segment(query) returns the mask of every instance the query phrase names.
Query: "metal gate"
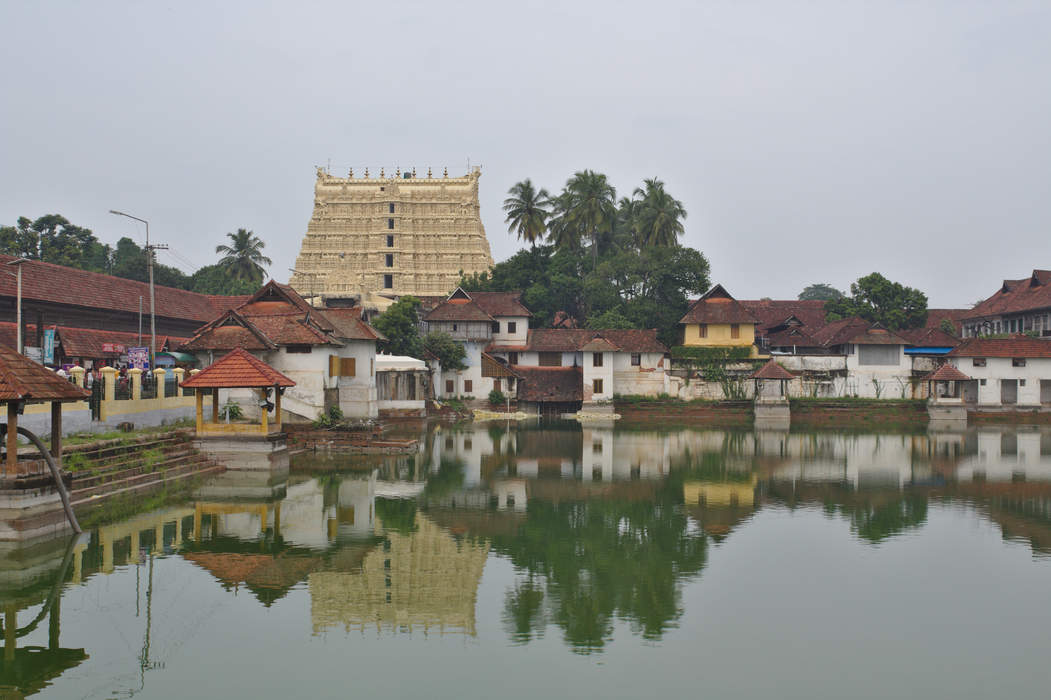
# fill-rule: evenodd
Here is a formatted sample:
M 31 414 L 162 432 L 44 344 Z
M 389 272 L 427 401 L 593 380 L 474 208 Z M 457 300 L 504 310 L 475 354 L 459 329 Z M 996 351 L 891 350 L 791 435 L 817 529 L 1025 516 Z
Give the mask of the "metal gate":
M 89 399 L 89 405 L 91 412 L 91 417 L 93 421 L 101 420 L 101 404 L 103 396 L 103 386 L 104 382 L 101 380 L 92 382 L 91 395 Z

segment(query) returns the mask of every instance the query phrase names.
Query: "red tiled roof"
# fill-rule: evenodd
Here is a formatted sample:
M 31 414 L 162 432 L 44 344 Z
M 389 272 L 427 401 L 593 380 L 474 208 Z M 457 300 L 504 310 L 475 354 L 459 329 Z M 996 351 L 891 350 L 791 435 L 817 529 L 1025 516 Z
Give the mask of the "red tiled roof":
M 146 283 L 39 261 L 31 260 L 23 263 L 23 299 L 29 301 L 43 301 L 52 303 L 110 310 L 138 314 L 140 296 L 144 299 L 148 311 L 149 287 Z M 167 318 L 182 319 L 204 322 L 214 318 L 228 302 L 222 297 L 197 293 L 158 285 L 155 289 L 157 315 Z M 0 296 L 16 297 L 16 276 L 0 275 Z M 0 255 L 0 266 L 17 258 L 9 255 Z
M 777 327 L 784 323 L 790 318 L 795 317 L 805 327 L 811 331 L 825 325 L 825 302 L 821 300 L 740 300 L 739 303 L 758 320 L 760 329 Z
M 277 386 L 286 387 L 295 386 L 295 382 L 241 348 L 236 348 L 226 355 L 194 376 L 181 382 L 181 386 L 188 388 L 244 388 Z
M 927 317 L 925 327 L 929 329 L 940 328 L 943 320 L 949 320 L 953 325 L 957 336 L 961 335 L 962 327 L 961 319 L 966 318 L 971 313 L 971 309 L 928 309 Z
M 439 321 L 474 321 L 491 322 L 496 320 L 471 299 L 454 299 L 443 302 L 424 316 L 423 320 L 430 322 Z
M 926 375 L 925 379 L 933 381 L 969 381 L 971 378 L 952 365 L 950 364 L 943 364 L 932 372 Z
M 803 347 L 817 347 L 823 345 L 808 333 L 806 327 L 791 327 L 789 329 L 767 334 L 766 337 L 768 345 L 772 347 L 786 347 L 790 346 Z
M 278 346 L 264 335 L 252 322 L 238 314 L 235 310 L 230 310 L 204 327 L 178 348 L 183 351 L 216 350 L 222 351 L 240 348 L 259 351 L 276 349 Z
M 387 340 L 385 336 L 363 320 L 362 316 L 363 308 L 358 306 L 351 308 L 327 308 L 323 310 L 323 314 L 332 323 L 335 328 L 334 334 L 339 338 L 359 340 Z
M 514 317 L 532 317 L 531 313 L 521 302 L 521 292 L 516 290 L 511 292 L 468 292 L 470 297 L 480 308 L 491 316 Z
M 751 375 L 752 379 L 792 380 L 796 376 L 788 371 L 775 360 L 771 359 L 758 370 Z
M 116 358 L 124 352 L 108 352 L 103 349 L 103 344 L 110 343 L 120 345 L 126 348 L 138 346 L 140 342 L 140 336 L 136 333 L 52 325 L 47 327 L 57 330 L 57 336 L 61 349 L 61 354 L 67 357 L 96 358 Z M 0 344 L 14 349 L 17 341 L 16 324 L 8 322 L 0 322 Z M 163 335 L 157 335 L 157 347 L 159 352 L 170 342 L 169 348 L 173 348 L 183 343 L 186 339 Z M 27 324 L 26 329 L 27 339 L 33 339 L 30 345 L 35 342 L 36 324 Z M 144 334 L 141 338 L 142 346 L 148 346 L 150 342 L 149 334 Z
M 936 326 L 914 329 L 897 331 L 898 335 L 908 341 L 911 345 L 919 347 L 954 347 L 960 343 L 959 338 L 948 334 Z
M 656 337 L 656 329 L 603 329 L 599 330 L 579 329 L 529 329 L 526 346 L 489 346 L 492 351 L 498 351 L 573 352 L 585 350 L 590 343 L 600 338 L 606 341 L 610 347 L 601 347 L 603 351 L 616 350 L 624 352 L 653 352 L 666 353 L 667 349 Z
M 824 346 L 838 345 L 851 342 L 850 338 L 867 328 L 872 324 L 857 316 L 829 322 L 812 333 L 812 337 Z
M 693 303 L 679 322 L 681 324 L 705 323 L 710 324 L 732 324 L 736 323 L 759 324 L 758 319 L 736 300 L 720 285 L 716 284 L 704 295 Z
M 564 368 L 560 367 L 537 367 L 516 365 L 511 368 L 519 377 L 517 396 L 520 401 L 537 402 L 574 402 L 583 400 L 582 371 L 577 367 Z
M 19 400 L 31 401 L 63 401 L 82 400 L 90 397 L 90 392 L 77 386 L 53 372 L 7 347 L 0 347 L 0 401 L 7 402 Z
M 1021 313 L 1026 311 L 1051 308 L 1051 270 L 1034 270 L 1030 277 L 1018 280 L 1003 280 L 1000 290 L 968 311 L 960 319 L 975 319 L 1006 314 Z
M 1007 338 L 974 338 L 966 340 L 958 347 L 949 352 L 948 356 L 960 357 L 1051 358 L 1051 341 L 1025 336 L 1014 336 Z

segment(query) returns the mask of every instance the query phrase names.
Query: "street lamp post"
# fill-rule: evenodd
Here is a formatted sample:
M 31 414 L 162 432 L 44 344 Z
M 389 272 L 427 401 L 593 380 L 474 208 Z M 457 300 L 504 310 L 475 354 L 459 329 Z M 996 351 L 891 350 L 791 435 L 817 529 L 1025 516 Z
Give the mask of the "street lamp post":
M 150 329 L 151 333 L 150 354 L 150 370 L 155 369 L 156 342 L 155 311 L 155 297 L 153 267 L 153 249 L 165 249 L 168 246 L 155 245 L 151 246 L 149 240 L 149 221 L 123 212 L 110 209 L 109 213 L 129 218 L 145 224 L 146 236 L 146 245 L 150 303 Z
M 9 265 L 15 265 L 17 269 L 17 290 L 16 313 L 16 351 L 20 354 L 24 354 L 22 331 L 22 263 L 26 262 L 26 258 L 19 258 L 6 263 Z

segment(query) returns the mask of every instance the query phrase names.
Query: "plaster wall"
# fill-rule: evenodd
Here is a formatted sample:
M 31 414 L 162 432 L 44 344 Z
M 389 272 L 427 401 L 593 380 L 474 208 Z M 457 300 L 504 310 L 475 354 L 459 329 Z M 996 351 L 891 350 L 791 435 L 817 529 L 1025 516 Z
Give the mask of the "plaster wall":
M 1005 380 L 1017 381 L 1017 406 L 1041 406 L 1041 382 L 1051 380 L 1051 358 L 1027 358 L 1025 367 L 1014 367 L 1012 358 L 991 358 L 985 358 L 985 366 L 974 366 L 975 358 L 953 358 L 949 361 L 963 373 L 978 381 L 978 405 L 1004 406 L 1002 400 L 1001 385 Z M 985 384 L 980 383 L 984 378 Z

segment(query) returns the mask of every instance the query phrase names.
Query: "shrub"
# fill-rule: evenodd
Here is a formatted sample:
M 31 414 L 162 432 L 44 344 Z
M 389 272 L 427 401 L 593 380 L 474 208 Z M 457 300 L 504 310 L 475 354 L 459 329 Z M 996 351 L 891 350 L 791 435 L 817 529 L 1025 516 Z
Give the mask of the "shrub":
M 220 409 L 220 416 L 224 418 L 228 418 L 231 420 L 235 420 L 243 418 L 243 411 L 240 405 L 234 402 L 228 400 Z
M 341 409 L 337 406 L 333 404 L 326 412 L 321 414 L 312 424 L 314 428 L 322 429 L 326 429 L 334 427 L 344 419 L 344 415 Z
M 505 405 L 507 398 L 501 391 L 494 389 L 488 394 L 488 400 L 491 405 L 498 406 Z

